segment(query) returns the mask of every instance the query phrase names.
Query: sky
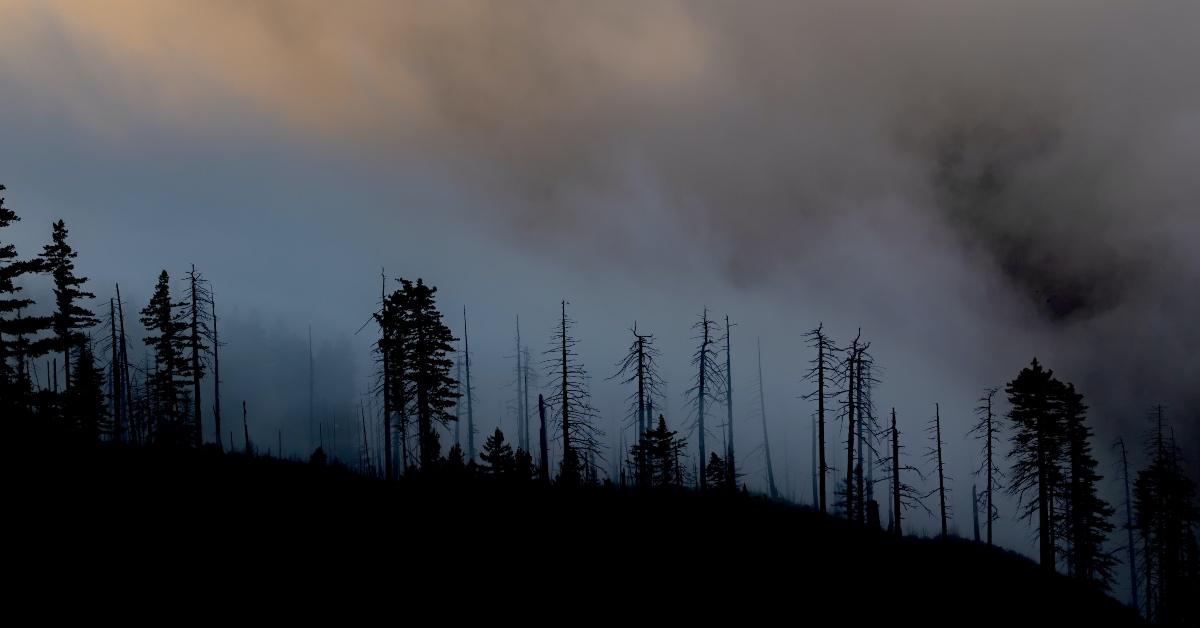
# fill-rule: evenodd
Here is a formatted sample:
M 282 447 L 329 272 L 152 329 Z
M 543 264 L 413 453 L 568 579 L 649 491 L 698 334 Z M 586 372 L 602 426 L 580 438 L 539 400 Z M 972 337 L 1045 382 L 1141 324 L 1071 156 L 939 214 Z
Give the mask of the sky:
M 312 329 L 321 413 L 352 418 L 372 379 L 367 321 L 378 299 L 381 272 L 432 282 L 457 333 L 467 306 L 480 429 L 511 421 L 515 319 L 535 356 L 546 349 L 560 300 L 567 299 L 604 428 L 615 443 L 627 393 L 611 377 L 635 322 L 660 340 L 670 423 L 686 431 L 691 325 L 705 308 L 734 322 L 735 440 L 750 484 L 763 484 L 753 346 L 762 339 L 766 403 L 777 473 L 800 499 L 810 500 L 810 415 L 803 333 L 821 323 L 842 344 L 861 328 L 881 368 L 876 405 L 896 409 L 913 458 L 925 451 L 922 429 L 939 402 L 949 437 L 955 527 L 968 534 L 976 446 L 966 436 L 979 395 L 1010 380 L 1034 355 L 1086 394 L 1105 472 L 1115 437 L 1140 438 L 1150 406 L 1162 402 L 1187 449 L 1200 449 L 1200 333 L 1200 176 L 1200 72 L 1200 4 L 1190 2 L 972 0 L 681 2 L 237 1 L 0 1 L 0 138 L 0 181 L 23 221 L 10 230 L 21 252 L 35 254 L 56 218 L 65 218 L 101 309 L 118 281 L 131 307 L 140 308 L 163 267 L 178 279 L 193 263 L 210 279 L 227 324 L 225 416 L 247 398 L 254 439 L 283 438 L 285 451 L 307 448 L 307 333 Z M 1032 529 L 1007 522 L 1000 541 L 1027 552 Z

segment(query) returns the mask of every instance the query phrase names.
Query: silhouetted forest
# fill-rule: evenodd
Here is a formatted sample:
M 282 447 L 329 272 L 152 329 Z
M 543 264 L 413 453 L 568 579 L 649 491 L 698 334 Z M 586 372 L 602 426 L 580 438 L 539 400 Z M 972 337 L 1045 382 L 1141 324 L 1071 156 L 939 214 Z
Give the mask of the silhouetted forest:
M 285 393 L 309 399 L 309 436 L 319 444 L 301 459 L 283 456 L 281 442 L 253 442 L 250 411 L 242 401 L 240 416 L 221 416 L 221 311 L 213 287 L 193 265 L 175 276 L 162 269 L 147 303 L 128 303 L 115 285 L 109 294 L 79 273 L 66 224 L 52 223 L 44 250 L 31 256 L 4 242 L 4 228 L 20 218 L 0 200 L 0 408 L 10 446 L 22 449 L 21 463 L 43 470 L 18 490 L 29 506 L 27 523 L 49 536 L 86 513 L 104 513 L 68 545 L 106 536 L 126 546 L 182 547 L 182 539 L 233 518 L 236 528 L 283 529 L 272 542 L 319 554 L 323 533 L 406 539 L 403 547 L 380 540 L 374 551 L 405 552 L 410 566 L 452 558 L 552 580 L 558 571 L 652 578 L 654 584 L 629 596 L 653 595 L 658 587 L 788 596 L 798 606 L 850 602 L 866 588 L 879 605 L 853 611 L 865 618 L 962 624 L 993 595 L 1005 601 L 986 605 L 989 621 L 1031 619 L 1072 622 L 1196 625 L 1200 620 L 1200 554 L 1196 489 L 1162 406 L 1154 406 L 1139 441 L 1147 464 L 1131 471 L 1125 440 L 1118 442 L 1125 502 L 1111 505 L 1100 494 L 1101 472 L 1083 393 L 1034 358 L 1009 381 L 983 391 L 973 430 L 980 467 L 972 480 L 973 539 L 952 537 L 948 495 L 960 481 L 947 475 L 943 461 L 949 444 L 941 404 L 930 399 L 927 434 L 900 434 L 894 409 L 877 397 L 883 371 L 862 332 L 841 345 L 819 324 L 807 335 L 811 362 L 794 374 L 815 408 L 812 427 L 812 504 L 787 503 L 777 488 L 766 427 L 766 408 L 761 406 L 768 491 L 752 495 L 734 445 L 732 354 L 738 345 L 737 325 L 702 308 L 695 321 L 686 416 L 669 416 L 655 335 L 632 324 L 625 358 L 605 376 L 628 391 L 628 416 L 634 442 L 607 443 L 589 389 L 591 380 L 567 300 L 557 300 L 558 319 L 539 355 L 529 349 L 517 321 L 513 376 L 517 396 L 511 430 L 477 433 L 467 311 L 451 322 L 439 308 L 437 288 L 418 279 L 382 275 L 378 307 L 360 333 L 373 333 L 378 415 L 361 407 L 356 433 L 357 459 L 342 459 L 325 446 L 324 424 L 313 423 L 311 389 Z M 1004 519 L 1024 521 L 1037 536 L 1038 565 L 993 545 L 993 523 Z M 926 540 L 903 534 L 913 509 L 929 512 L 939 523 L 939 534 Z M 1131 597 L 1118 602 L 1107 595 L 1119 575 L 1129 578 Z M 463 542 L 445 542 L 447 529 L 487 529 Z M 1018 511 L 1003 513 L 994 499 L 1001 490 L 1017 497 Z M 26 280 L 47 277 L 53 291 L 35 295 Z M 227 527 L 210 541 L 239 537 Z M 510 554 L 534 561 L 513 568 Z M 172 526 L 139 525 L 166 517 Z M 845 467 L 834 468 L 844 445 Z M 553 566 L 536 562 L 559 555 Z

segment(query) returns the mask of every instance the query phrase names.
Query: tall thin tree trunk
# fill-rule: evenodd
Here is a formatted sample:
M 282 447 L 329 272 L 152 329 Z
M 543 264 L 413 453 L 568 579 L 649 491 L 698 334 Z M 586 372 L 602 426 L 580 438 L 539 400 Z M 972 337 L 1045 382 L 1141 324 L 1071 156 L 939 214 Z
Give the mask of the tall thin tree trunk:
M 221 382 L 220 378 L 219 361 L 219 340 L 217 314 L 215 308 L 215 296 L 211 300 L 212 306 L 213 338 L 212 343 L 213 365 L 214 397 L 214 402 L 213 411 L 216 441 L 220 442 L 219 436 L 221 429 L 221 410 L 220 387 Z
M 762 370 L 761 351 L 761 344 L 760 340 L 756 339 L 757 357 L 757 366 L 759 385 L 760 407 L 760 413 L 762 424 L 764 443 L 764 452 L 768 483 L 769 494 L 772 499 L 778 499 L 779 495 L 775 482 L 775 478 L 773 472 L 765 408 L 765 394 Z
M 549 482 L 549 457 L 545 405 L 543 395 L 539 394 L 538 401 L 538 408 L 540 424 L 539 435 L 539 445 L 540 451 L 539 470 L 542 481 Z
M 111 359 L 110 364 L 110 397 L 112 405 L 112 441 L 117 444 L 121 443 L 123 438 L 122 431 L 122 402 L 123 392 L 120 371 L 119 352 L 116 315 L 115 300 L 110 298 Z
M 892 409 L 892 494 L 894 517 L 894 533 L 898 538 L 903 536 L 901 524 L 902 512 L 898 434 L 895 409 Z
M 860 355 L 855 361 L 854 365 L 855 371 L 855 401 L 857 420 L 857 458 L 855 472 L 857 485 L 855 499 L 857 519 L 861 525 L 866 523 L 866 515 L 864 473 L 863 469 L 866 456 L 864 452 L 864 433 L 865 417 L 863 398 L 863 363 Z
M 818 436 L 817 429 L 817 418 L 813 416 L 811 424 L 811 465 L 812 495 L 814 508 L 820 508 L 821 497 L 819 486 L 819 481 L 817 445 Z
M 315 402 L 314 367 L 312 339 L 312 330 L 311 323 L 308 327 L 308 373 L 309 393 L 308 398 L 309 430 L 309 437 L 310 439 L 309 448 L 312 449 L 314 444 L 312 440 L 315 423 L 315 413 L 314 408 Z M 388 382 L 385 378 L 385 388 Z
M 140 431 L 133 430 L 131 425 L 132 409 L 132 387 L 129 375 L 129 363 L 127 353 L 127 344 L 124 325 L 123 305 L 120 294 L 119 284 L 116 284 L 116 292 L 118 315 L 120 319 L 119 341 L 120 347 L 121 379 L 125 401 L 123 406 L 124 422 L 130 429 L 135 441 L 139 444 L 142 438 Z
M 697 482 L 700 490 L 705 490 L 707 486 L 706 469 L 705 419 L 706 383 L 708 370 L 707 361 L 707 349 L 709 342 L 709 329 L 707 317 L 707 309 L 704 309 L 702 322 L 703 328 L 702 344 L 700 354 L 698 390 L 698 411 L 697 416 L 699 457 Z
M 571 454 L 569 423 L 570 400 L 568 394 L 568 359 L 567 328 L 565 310 L 565 299 L 561 304 L 561 328 L 562 332 L 561 345 L 561 355 L 562 363 L 561 367 L 562 425 L 563 451 L 564 467 Z
M 476 453 L 475 444 L 475 429 L 473 417 L 473 399 L 471 381 L 471 367 L 469 345 L 467 317 L 467 310 L 465 305 L 463 308 L 463 333 L 465 364 L 466 382 L 467 411 L 468 417 L 468 460 L 475 460 Z
M 855 427 L 855 364 L 857 357 L 857 337 L 853 343 L 848 370 L 847 405 L 847 461 L 845 491 L 845 515 L 848 520 L 855 521 L 854 508 L 854 449 Z
M 726 334 L 726 366 L 725 370 L 726 378 L 727 435 L 727 454 L 726 458 L 727 480 L 730 490 L 736 490 L 736 470 L 734 440 L 733 417 L 732 382 L 731 369 L 731 338 L 729 318 L 727 314 L 725 318 Z
M 525 434 L 526 432 L 524 423 L 525 415 L 523 405 L 524 396 L 522 374 L 522 360 L 520 336 L 519 314 L 516 319 L 516 372 L 515 372 L 517 388 L 517 432 L 518 448 L 528 452 L 528 445 L 525 441 Z
M 528 347 L 524 351 L 524 366 L 521 374 L 522 380 L 523 401 L 522 399 L 524 430 L 524 438 L 526 445 L 526 451 L 529 452 L 532 448 L 532 444 L 530 440 L 530 415 L 529 386 L 528 377 L 530 369 Z
M 827 495 L 826 478 L 828 467 L 826 459 L 825 420 L 825 351 L 825 343 L 823 335 L 818 327 L 817 337 L 818 355 L 817 367 L 818 381 L 818 428 L 819 450 L 819 489 L 820 493 L 819 502 L 821 514 L 827 514 Z
M 987 419 L 986 428 L 987 442 L 986 446 L 987 454 L 986 519 L 986 531 L 987 543 L 990 547 L 993 543 L 993 493 L 994 485 L 993 474 L 994 470 L 993 461 L 993 424 L 992 395 L 988 394 L 986 404 L 986 415 Z
M 242 404 L 243 414 L 243 423 L 244 439 L 245 455 L 249 456 L 253 454 L 252 446 L 248 431 L 247 406 L 245 399 Z
M 948 527 L 944 480 L 944 473 L 942 443 L 940 428 L 940 408 L 939 404 L 935 404 L 935 432 L 937 452 L 939 491 L 941 533 L 942 538 L 948 537 Z
M 198 449 L 202 444 L 202 412 L 201 389 L 200 352 L 200 308 L 196 272 L 193 264 L 190 275 L 191 319 L 190 339 L 191 345 L 191 362 L 193 393 L 193 434 L 194 444 Z M 218 436 L 216 441 L 217 448 L 221 449 L 221 440 Z
M 462 394 L 460 393 L 459 397 L 455 402 L 455 420 L 454 443 L 461 448 L 461 404 Z M 462 363 L 462 357 L 461 352 L 456 359 L 456 382 L 463 382 Z
M 382 369 L 383 419 L 383 439 L 382 448 L 384 452 L 384 477 L 389 480 L 394 478 L 391 424 L 391 389 L 392 381 L 390 369 L 391 337 L 392 332 L 389 318 L 386 294 L 386 276 L 381 268 L 381 330 L 380 349 Z M 310 413 L 310 441 L 312 427 Z
M 1127 560 L 1129 568 L 1131 589 L 1131 606 L 1136 610 L 1138 606 L 1138 579 L 1137 575 L 1134 530 L 1127 453 L 1123 439 L 1117 439 L 1120 447 L 1123 472 L 1123 478 L 1125 494 L 1126 521 L 1128 558 Z
M 973 531 L 974 541 L 978 543 L 981 540 L 980 533 L 978 511 L 978 498 L 975 483 L 972 486 L 972 504 L 973 526 Z

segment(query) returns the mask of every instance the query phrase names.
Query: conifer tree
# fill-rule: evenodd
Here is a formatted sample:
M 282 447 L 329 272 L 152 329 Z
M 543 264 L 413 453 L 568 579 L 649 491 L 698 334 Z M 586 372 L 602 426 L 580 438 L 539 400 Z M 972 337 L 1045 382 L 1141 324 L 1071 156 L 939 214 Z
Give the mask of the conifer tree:
M 110 427 L 108 421 L 109 414 L 103 390 L 105 380 L 102 372 L 95 364 L 94 355 L 89 342 L 85 342 L 76 349 L 76 367 L 72 373 L 73 380 L 66 393 L 67 397 L 65 405 L 68 425 L 82 443 L 97 443 Z
M 490 474 L 496 476 L 506 476 L 512 473 L 515 467 L 515 457 L 511 445 L 506 442 L 503 432 L 498 426 L 494 433 L 487 438 L 480 456 L 481 461 L 486 465 L 484 469 Z
M 1058 510 L 1064 514 L 1059 535 L 1070 540 L 1070 548 L 1067 554 L 1068 572 L 1078 579 L 1095 584 L 1104 589 L 1111 587 L 1116 559 L 1105 547 L 1105 543 L 1113 528 L 1110 519 L 1115 510 L 1098 495 L 1097 483 L 1101 478 L 1096 471 L 1097 462 L 1093 456 L 1090 441 L 1093 432 L 1086 422 L 1086 405 L 1072 383 L 1057 385 L 1057 401 L 1062 418 L 1065 455 L 1065 481 L 1059 496 L 1062 506 Z
M 420 460 L 423 467 L 431 467 L 440 457 L 440 445 L 435 423 L 444 426 L 455 419 L 449 411 L 458 397 L 458 382 L 449 374 L 454 362 L 448 357 L 454 350 L 452 343 L 457 340 L 443 322 L 441 313 L 436 306 L 436 288 L 428 285 L 420 278 L 414 283 L 401 279 L 405 295 L 407 330 L 407 344 L 405 365 L 400 375 L 411 387 L 413 408 L 417 417 Z
M 38 320 L 21 316 L 21 311 L 33 304 L 32 300 L 21 295 L 22 288 L 17 282 L 22 276 L 37 271 L 39 267 L 38 261 L 19 260 L 15 245 L 4 241 L 3 229 L 20 220 L 19 216 L 4 204 L 6 200 L 0 195 L 0 414 L 14 419 L 25 415 L 30 409 L 32 391 L 28 373 L 25 367 L 29 347 L 24 338 L 38 331 Z M 7 188 L 0 184 L 0 194 Z
M 1039 539 L 1039 562 L 1044 570 L 1055 571 L 1055 554 L 1053 500 L 1061 481 L 1059 461 L 1062 444 L 1062 424 L 1055 394 L 1056 381 L 1051 371 L 1044 369 L 1035 358 L 1005 389 L 1011 406 L 1009 418 L 1013 425 L 1012 446 L 1008 456 L 1012 461 L 1010 491 L 1019 497 L 1021 504 L 1021 519 L 1032 519 L 1036 514 Z
M 100 323 L 94 314 L 78 303 L 82 300 L 95 298 L 93 294 L 82 289 L 88 278 L 75 276 L 74 260 L 78 255 L 67 242 L 68 232 L 64 221 L 60 220 L 52 224 L 52 242 L 44 247 L 40 256 L 41 268 L 52 276 L 55 307 L 49 318 L 49 327 L 54 336 L 43 341 L 46 350 L 61 353 L 64 377 L 67 388 L 71 386 L 71 359 L 75 350 L 83 344 L 87 337 L 80 331 Z
M 1157 406 L 1152 414 L 1154 425 L 1146 445 L 1149 464 L 1137 474 L 1134 484 L 1134 511 L 1135 525 L 1142 540 L 1144 616 L 1148 621 L 1162 625 L 1195 625 L 1199 619 L 1195 592 L 1200 582 L 1200 557 L 1197 545 L 1197 527 L 1200 523 L 1200 514 L 1196 502 L 1196 485 L 1188 476 L 1182 464 L 1179 450 L 1166 424 L 1162 406 Z
M 160 274 L 149 304 L 141 310 L 141 323 L 148 333 L 144 338 L 146 345 L 154 351 L 154 371 L 147 374 L 148 398 L 152 437 L 158 444 L 173 445 L 185 445 L 193 442 L 182 408 L 186 408 L 187 367 L 184 356 L 186 324 L 177 318 L 175 310 L 182 305 L 171 300 L 168 271 L 163 270 Z

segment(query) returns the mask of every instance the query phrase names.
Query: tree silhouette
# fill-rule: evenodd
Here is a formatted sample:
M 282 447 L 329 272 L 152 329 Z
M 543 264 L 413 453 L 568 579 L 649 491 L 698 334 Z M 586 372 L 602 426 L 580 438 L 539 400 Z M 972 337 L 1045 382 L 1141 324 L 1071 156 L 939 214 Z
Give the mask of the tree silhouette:
M 1055 382 L 1052 371 L 1044 370 L 1035 358 L 1005 389 L 1011 406 L 1009 418 L 1013 425 L 1012 447 L 1008 455 L 1012 462 L 1010 491 L 1019 497 L 1021 504 L 1021 519 L 1031 519 L 1036 512 L 1039 538 L 1039 561 L 1044 570 L 1055 570 L 1054 516 L 1052 512 L 1052 500 L 1061 481 L 1059 463 L 1063 433 L 1055 396 Z
M 186 379 L 187 367 L 184 356 L 186 324 L 177 318 L 175 310 L 183 304 L 171 301 L 169 275 L 164 269 L 160 274 L 149 304 L 141 310 L 141 322 L 147 333 L 143 340 L 154 352 L 154 372 L 148 375 L 148 393 L 150 429 L 155 442 L 167 445 L 187 445 L 193 442 L 183 409 L 187 407 Z
M 187 322 L 187 333 L 184 343 L 185 350 L 191 354 L 187 373 L 192 378 L 193 425 L 192 432 L 197 448 L 202 444 L 202 420 L 201 381 L 204 375 L 204 364 L 202 355 L 210 350 L 212 339 L 209 314 L 209 310 L 212 306 L 211 294 L 206 282 L 193 265 L 186 277 L 188 298 L 184 305 Z M 215 439 L 216 447 L 221 448 L 221 429 L 219 420 L 214 419 Z
M 436 288 L 425 284 L 419 277 L 415 284 L 402 279 L 408 331 L 406 335 L 405 367 L 399 376 L 410 383 L 413 393 L 414 410 L 417 415 L 421 463 L 423 467 L 433 466 L 441 455 L 438 433 L 434 428 L 435 423 L 445 425 L 455 417 L 448 411 L 458 397 L 458 382 L 449 374 L 454 362 L 447 356 L 454 351 L 452 344 L 456 340 L 450 330 L 442 321 L 442 316 L 436 306 Z
M 1186 475 L 1178 448 L 1172 435 L 1167 432 L 1162 406 L 1157 406 L 1152 414 L 1155 425 L 1145 445 L 1150 462 L 1147 467 L 1138 472 L 1134 485 L 1135 524 L 1143 541 L 1144 598 L 1144 615 L 1147 620 L 1162 625 L 1195 625 L 1198 618 L 1195 592 L 1200 581 L 1200 558 L 1196 537 L 1200 514 L 1197 509 L 1195 483 Z
M 548 375 L 554 383 L 553 393 L 544 401 L 557 409 L 558 427 L 563 446 L 563 460 L 558 481 L 568 485 L 578 484 L 584 478 L 584 474 L 593 472 L 583 467 L 600 455 L 599 437 L 604 435 L 595 424 L 596 410 L 591 406 L 587 380 L 587 373 L 576 352 L 577 341 L 572 334 L 574 321 L 566 316 L 566 300 L 561 302 L 560 318 L 553 331 L 551 345 L 544 354 L 548 356 L 544 361 Z
M 497 476 L 508 476 L 515 470 L 515 458 L 511 445 L 506 442 L 503 432 L 498 426 L 494 433 L 486 439 L 480 458 L 485 465 L 485 470 L 490 474 Z
M 994 410 L 994 400 L 998 388 L 988 388 L 980 399 L 976 412 L 979 419 L 971 431 L 977 439 L 983 442 L 983 460 L 976 474 L 982 473 L 986 476 L 985 490 L 978 498 L 984 500 L 984 505 L 987 545 L 993 545 L 993 523 L 999 518 L 998 511 L 993 499 L 994 489 L 1003 487 L 997 479 L 1003 475 L 995 458 L 995 449 L 1000 439 L 1000 431 Z
M 656 427 L 647 431 L 642 439 L 632 447 L 630 465 L 641 463 L 646 467 L 649 486 L 660 488 L 682 486 L 683 480 L 680 459 L 686 448 L 686 441 L 677 437 L 677 432 L 669 430 L 664 416 L 660 415 Z
M 771 452 L 766 419 L 765 398 L 761 354 L 761 341 L 756 338 L 759 406 L 763 433 L 764 453 L 769 495 L 773 499 L 779 499 L 779 494 L 775 481 L 771 456 Z M 814 474 L 814 484 L 816 479 Z
M 830 468 L 826 461 L 826 417 L 827 381 L 836 368 L 834 361 L 834 343 L 823 331 L 823 324 L 819 324 L 817 328 L 807 333 L 805 337 L 810 347 L 816 350 L 816 356 L 809 371 L 806 375 L 806 379 L 816 384 L 816 389 L 803 397 L 805 399 L 817 398 L 817 427 L 819 487 L 819 508 L 822 513 L 827 513 L 827 491 L 826 478 Z
M 39 326 L 37 320 L 21 316 L 21 311 L 33 304 L 33 300 L 22 296 L 22 288 L 18 282 L 22 276 L 38 271 L 39 265 L 36 261 L 19 260 L 15 245 L 3 242 L 3 231 L 0 232 L 0 414 L 15 419 L 26 415 L 30 410 L 32 391 L 28 372 L 25 366 L 31 349 L 25 338 L 37 332 Z M 18 215 L 4 204 L 5 199 L 0 195 L 0 231 L 21 219 Z M 7 188 L 0 184 L 0 194 Z M 14 360 L 16 365 L 11 364 L 9 360 Z
M 64 378 L 68 389 L 71 383 L 71 360 L 73 351 L 83 344 L 87 337 L 80 330 L 89 328 L 99 323 L 94 314 L 80 305 L 78 301 L 95 298 L 93 294 L 80 288 L 87 282 L 87 278 L 75 276 L 74 260 L 78 255 L 67 242 L 68 231 L 63 221 L 59 220 L 52 225 L 52 242 L 44 247 L 39 257 L 42 269 L 52 275 L 55 307 L 49 318 L 49 327 L 53 334 L 51 338 L 45 339 L 42 343 L 46 350 L 57 352 L 62 355 Z
M 631 331 L 633 339 L 622 361 L 617 364 L 618 370 L 610 379 L 618 379 L 622 385 L 634 385 L 634 390 L 629 397 L 629 413 L 635 415 L 634 421 L 637 432 L 637 441 L 641 442 L 650 426 L 650 409 L 653 405 L 655 398 L 662 398 L 662 389 L 663 381 L 658 372 L 657 362 L 661 354 L 654 345 L 654 336 L 647 334 L 638 334 L 636 321 Z M 639 485 L 646 486 L 649 481 L 648 459 L 634 460 L 634 474 Z M 634 451 L 645 452 L 643 448 Z
M 696 432 L 698 440 L 698 460 L 699 468 L 697 481 L 700 490 L 705 490 L 707 486 L 706 460 L 707 452 L 705 441 L 706 433 L 706 403 L 719 401 L 722 382 L 722 372 L 714 347 L 716 338 L 714 332 L 716 323 L 707 317 L 707 309 L 704 309 L 700 320 L 692 326 L 696 333 L 693 339 L 699 343 L 691 362 L 695 374 L 692 385 L 686 392 L 695 412 L 692 427 Z
M 948 505 L 946 497 L 946 493 L 943 452 L 944 444 L 941 433 L 940 404 L 935 404 L 935 416 L 927 430 L 933 440 L 933 444 L 930 448 L 927 455 L 936 462 L 938 481 L 937 491 L 939 498 L 940 526 L 942 539 L 948 537 Z
M 67 390 L 65 407 L 68 425 L 78 436 L 80 442 L 95 443 L 100 441 L 101 437 L 110 427 L 108 420 L 109 416 L 103 389 L 105 380 L 102 372 L 95 364 L 94 355 L 89 342 L 85 342 L 76 349 L 76 367 L 72 374 L 73 381 Z
M 1103 546 L 1114 527 L 1109 521 L 1115 510 L 1098 495 L 1097 482 L 1102 478 L 1096 473 L 1097 462 L 1092 455 L 1090 440 L 1093 432 L 1085 423 L 1087 407 L 1072 383 L 1057 386 L 1059 410 L 1063 418 L 1066 460 L 1066 480 L 1059 498 L 1062 503 L 1060 510 L 1064 514 L 1060 536 L 1070 540 L 1070 548 L 1066 555 L 1069 572 L 1079 579 L 1096 584 L 1106 589 L 1112 584 L 1116 558 Z
M 903 536 L 902 527 L 903 513 L 906 508 L 919 507 L 927 513 L 932 514 L 928 507 L 922 501 L 923 496 L 916 491 L 912 486 L 902 481 L 902 472 L 908 472 L 915 473 L 924 480 L 923 475 L 920 470 L 915 467 L 901 464 L 901 447 L 896 417 L 896 411 L 892 407 L 890 436 L 891 444 L 891 455 L 886 458 L 890 468 L 889 478 L 891 486 L 891 505 L 892 515 L 891 532 L 898 537 Z

